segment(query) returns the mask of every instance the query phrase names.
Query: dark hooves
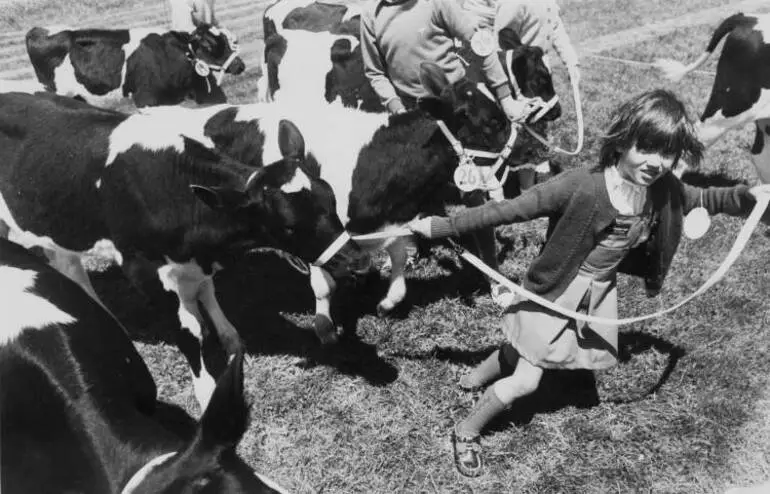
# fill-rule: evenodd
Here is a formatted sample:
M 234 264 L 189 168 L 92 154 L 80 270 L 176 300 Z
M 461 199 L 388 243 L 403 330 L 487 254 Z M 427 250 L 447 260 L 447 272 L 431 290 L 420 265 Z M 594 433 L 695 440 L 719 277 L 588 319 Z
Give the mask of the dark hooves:
M 330 319 L 324 315 L 316 314 L 314 322 L 314 326 L 315 332 L 320 341 L 324 345 L 331 345 L 336 344 L 339 340 L 339 336 L 337 333 L 336 327 Z

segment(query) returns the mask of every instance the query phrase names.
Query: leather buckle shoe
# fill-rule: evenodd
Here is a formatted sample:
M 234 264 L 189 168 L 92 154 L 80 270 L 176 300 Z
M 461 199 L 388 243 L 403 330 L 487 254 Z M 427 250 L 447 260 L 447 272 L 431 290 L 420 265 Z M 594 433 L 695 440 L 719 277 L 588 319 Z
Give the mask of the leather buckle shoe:
M 461 474 L 468 477 L 479 477 L 483 472 L 482 448 L 480 442 L 480 436 L 465 437 L 458 435 L 454 429 L 451 436 L 453 448 L 454 462 L 456 467 Z

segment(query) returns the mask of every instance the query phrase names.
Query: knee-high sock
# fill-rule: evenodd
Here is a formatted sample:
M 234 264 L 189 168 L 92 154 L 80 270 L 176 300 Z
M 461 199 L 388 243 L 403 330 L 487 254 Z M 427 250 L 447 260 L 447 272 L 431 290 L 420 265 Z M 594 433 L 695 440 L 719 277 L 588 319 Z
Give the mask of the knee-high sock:
M 508 407 L 499 399 L 494 390 L 494 387 L 489 387 L 467 417 L 455 426 L 455 433 L 463 437 L 473 437 L 480 434 L 487 424 L 493 420 L 498 415 Z

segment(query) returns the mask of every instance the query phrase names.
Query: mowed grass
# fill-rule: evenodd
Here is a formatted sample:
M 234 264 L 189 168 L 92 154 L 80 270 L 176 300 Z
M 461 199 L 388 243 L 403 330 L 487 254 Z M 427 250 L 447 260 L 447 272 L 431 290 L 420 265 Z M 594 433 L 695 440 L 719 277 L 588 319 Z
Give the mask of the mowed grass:
M 770 435 L 766 416 L 770 309 L 770 277 L 766 269 L 770 243 L 761 227 L 734 267 L 720 284 L 672 315 L 623 328 L 621 365 L 604 372 L 548 372 L 539 391 L 499 419 L 483 440 L 489 464 L 485 475 L 473 480 L 458 476 L 452 463 L 448 435 L 453 423 L 471 409 L 473 397 L 456 389 L 457 378 L 500 343 L 499 312 L 486 293 L 474 292 L 453 253 L 438 246 L 409 273 L 407 309 L 389 319 L 376 318 L 373 308 L 385 289 L 384 281 L 346 296 L 353 317 L 338 348 L 320 348 L 311 330 L 313 298 L 303 277 L 268 258 L 217 275 L 221 303 L 248 343 L 246 387 L 252 401 L 252 424 L 239 450 L 252 465 L 296 493 L 408 492 L 473 493 L 721 493 L 727 485 L 770 478 Z M 159 395 L 197 415 L 186 365 L 172 343 L 168 319 L 133 290 L 114 269 L 94 274 L 97 290 L 128 327 L 159 386 Z M 579 157 L 563 161 L 568 166 L 593 166 L 597 142 L 611 109 L 631 95 L 656 87 L 669 87 L 682 97 L 695 115 L 704 107 L 712 79 L 695 74 L 677 86 L 662 82 L 650 68 L 586 57 L 582 63 L 586 147 Z M 683 240 L 662 295 L 647 299 L 639 280 L 620 277 L 621 315 L 640 315 L 667 307 L 696 289 L 722 261 L 742 223 L 734 218 L 715 217 L 709 234 L 697 241 Z M 566 22 L 580 26 L 582 39 L 710 6 L 717 2 L 563 1 Z M 685 28 L 655 40 L 600 54 L 645 62 L 662 55 L 690 60 L 703 50 L 710 27 Z M 501 270 L 518 281 L 544 241 L 545 221 L 498 228 L 505 259 Z M 733 132 L 709 150 L 702 171 L 754 183 L 748 150 L 753 134 L 747 129 Z M 234 102 L 251 102 L 256 82 L 253 72 L 238 78 L 226 77 L 226 91 Z M 564 97 L 565 117 L 553 127 L 553 134 L 570 148 L 576 137 L 572 104 Z M 560 94 L 569 95 L 561 69 L 557 73 Z

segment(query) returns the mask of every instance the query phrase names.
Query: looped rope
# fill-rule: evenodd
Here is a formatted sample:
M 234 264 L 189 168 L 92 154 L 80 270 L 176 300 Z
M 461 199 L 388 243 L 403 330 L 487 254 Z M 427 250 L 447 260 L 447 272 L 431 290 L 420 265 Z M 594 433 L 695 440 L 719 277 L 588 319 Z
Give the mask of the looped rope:
M 491 268 L 480 259 L 455 242 L 450 239 L 450 243 L 458 254 L 483 273 L 495 281 L 502 284 L 521 296 L 561 315 L 577 320 L 596 324 L 611 325 L 623 325 L 660 317 L 677 309 L 699 296 L 723 278 L 742 252 L 761 219 L 770 201 L 770 193 L 761 193 L 757 198 L 756 204 L 739 232 L 733 245 L 726 257 L 717 269 L 703 284 L 700 288 L 671 307 L 646 315 L 628 318 L 616 319 L 593 316 L 566 309 L 532 292 L 513 282 L 497 271 Z M 367 240 L 397 236 L 406 236 L 413 235 L 412 231 L 407 228 L 402 228 L 398 230 L 351 237 L 356 241 Z

